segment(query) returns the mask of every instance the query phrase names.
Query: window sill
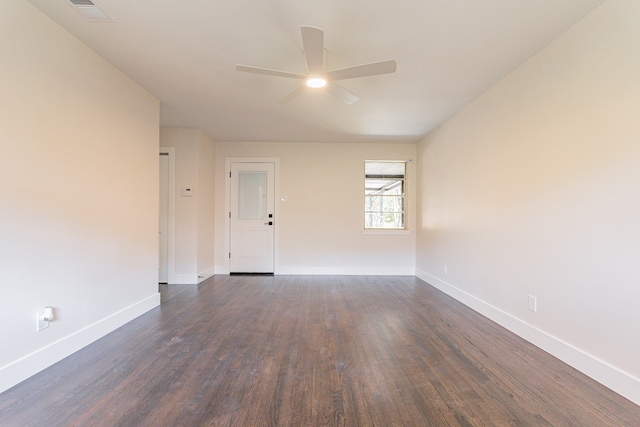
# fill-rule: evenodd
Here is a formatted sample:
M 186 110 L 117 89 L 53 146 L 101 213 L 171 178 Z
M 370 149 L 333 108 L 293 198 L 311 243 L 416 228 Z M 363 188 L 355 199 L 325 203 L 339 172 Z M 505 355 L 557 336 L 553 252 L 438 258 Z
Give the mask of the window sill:
M 412 234 L 410 230 L 390 229 L 367 229 L 362 231 L 362 234 L 369 235 L 408 235 Z

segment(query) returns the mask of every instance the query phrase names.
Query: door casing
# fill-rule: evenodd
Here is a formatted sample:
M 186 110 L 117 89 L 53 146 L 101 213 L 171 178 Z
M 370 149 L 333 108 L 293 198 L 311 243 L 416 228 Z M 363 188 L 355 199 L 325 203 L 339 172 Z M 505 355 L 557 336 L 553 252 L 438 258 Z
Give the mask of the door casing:
M 167 242 L 168 249 L 167 258 L 167 271 L 168 275 L 167 280 L 168 284 L 175 284 L 175 147 L 159 147 L 159 154 L 167 155 L 169 159 L 168 166 L 168 199 L 167 220 L 167 227 L 168 231 Z M 161 245 L 159 241 L 157 245 Z

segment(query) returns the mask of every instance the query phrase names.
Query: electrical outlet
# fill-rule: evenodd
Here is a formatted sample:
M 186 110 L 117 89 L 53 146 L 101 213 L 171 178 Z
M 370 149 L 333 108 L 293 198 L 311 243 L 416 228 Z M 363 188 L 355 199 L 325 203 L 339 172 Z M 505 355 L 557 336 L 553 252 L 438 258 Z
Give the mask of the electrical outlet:
M 37 318 L 36 331 L 40 331 L 49 327 L 49 322 L 54 319 L 54 314 L 53 307 L 49 306 L 42 310 L 37 313 Z
M 448 266 L 449 265 L 445 264 L 443 266 L 443 271 L 445 275 L 448 275 Z
M 533 312 L 537 312 L 537 299 L 535 296 L 529 295 L 528 298 L 528 306 L 529 310 Z
M 37 324 L 36 331 L 40 331 L 49 327 L 49 321 L 45 319 L 45 311 L 43 310 L 37 313 Z

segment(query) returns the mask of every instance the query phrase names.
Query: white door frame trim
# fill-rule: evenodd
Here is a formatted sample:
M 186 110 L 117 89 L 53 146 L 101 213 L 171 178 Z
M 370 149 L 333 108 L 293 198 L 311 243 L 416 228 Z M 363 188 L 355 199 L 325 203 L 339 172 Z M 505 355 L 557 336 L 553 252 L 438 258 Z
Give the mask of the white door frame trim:
M 230 249 L 230 221 L 229 214 L 231 207 L 231 182 L 229 178 L 232 163 L 274 163 L 274 259 L 274 274 L 277 274 L 279 266 L 279 221 L 280 182 L 279 165 L 279 158 L 245 157 L 225 157 L 225 211 L 224 256 L 225 263 L 224 270 L 224 274 L 230 274 L 230 268 L 229 255 Z
M 168 266 L 167 265 L 168 273 L 168 284 L 176 284 L 175 275 L 175 147 L 159 147 L 159 153 L 167 154 L 169 159 L 169 182 L 168 213 Z

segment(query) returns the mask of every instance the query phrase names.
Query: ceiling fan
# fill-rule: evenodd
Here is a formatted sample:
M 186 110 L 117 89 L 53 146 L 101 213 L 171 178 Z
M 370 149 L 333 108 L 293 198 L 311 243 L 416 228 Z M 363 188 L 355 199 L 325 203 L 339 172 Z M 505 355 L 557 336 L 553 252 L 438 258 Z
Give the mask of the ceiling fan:
M 301 26 L 301 32 L 308 74 L 301 74 L 244 65 L 236 65 L 236 71 L 306 80 L 306 86 L 313 88 L 324 88 L 347 105 L 355 103 L 360 99 L 356 95 L 334 82 L 340 80 L 390 73 L 396 72 L 396 62 L 392 60 L 371 63 L 330 71 L 325 70 L 324 57 L 324 30 L 310 26 Z M 287 103 L 302 93 L 305 89 L 305 85 L 302 85 L 277 102 L 280 103 Z

